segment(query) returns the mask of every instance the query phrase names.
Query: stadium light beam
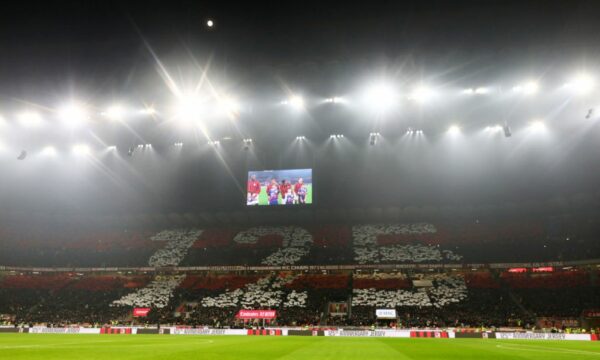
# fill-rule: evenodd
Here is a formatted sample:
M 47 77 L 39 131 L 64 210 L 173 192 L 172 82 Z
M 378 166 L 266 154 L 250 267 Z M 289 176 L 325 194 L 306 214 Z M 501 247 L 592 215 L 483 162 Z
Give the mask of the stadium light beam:
M 227 96 L 224 97 L 219 99 L 219 104 L 220 106 L 226 114 L 230 116 L 234 116 L 238 113 L 240 108 L 239 104 L 234 98 Z
M 141 113 L 145 115 L 149 115 L 150 116 L 156 114 L 156 109 L 154 107 L 150 106 L 148 106 L 141 110 Z
M 397 105 L 398 101 L 398 94 L 396 90 L 389 84 L 383 83 L 378 83 L 368 88 L 365 93 L 365 99 L 368 105 L 375 110 L 378 111 L 384 112 L 392 108 Z
M 41 155 L 51 157 L 56 156 L 57 152 L 55 148 L 52 146 L 47 146 L 43 148 L 41 152 Z
M 197 94 L 193 93 L 182 94 L 182 95 L 178 97 L 176 106 L 175 107 L 176 118 L 184 122 L 194 122 L 200 119 L 200 118 L 203 113 L 202 99 Z
M 91 154 L 90 153 L 90 147 L 84 144 L 76 144 L 78 145 L 74 145 L 72 149 L 74 154 L 79 156 L 83 156 Z
M 296 110 L 301 110 L 304 106 L 304 98 L 298 95 L 294 95 L 290 97 L 285 103 L 289 105 Z
M 32 112 L 26 112 L 18 115 L 18 118 L 21 125 L 25 127 L 29 127 L 31 128 L 40 126 L 42 122 L 42 118 L 41 117 L 38 113 Z
M 579 74 L 574 76 L 572 80 L 564 85 L 575 93 L 581 95 L 585 95 L 589 93 L 594 89 L 595 85 L 595 80 L 590 75 L 586 74 Z
M 335 97 L 326 98 L 325 101 L 327 103 L 335 104 L 339 104 L 344 102 L 344 99 L 341 97 L 333 96 Z
M 69 127 L 77 127 L 81 125 L 89 119 L 89 115 L 84 107 L 76 103 L 71 103 L 60 108 L 59 113 L 59 117 L 62 122 Z
M 413 90 L 409 96 L 409 99 L 413 100 L 419 103 L 424 103 L 431 100 L 435 95 L 435 91 L 432 89 L 426 86 L 419 86 Z
M 533 81 L 529 81 L 522 84 L 517 85 L 512 88 L 513 92 L 518 93 L 525 95 L 532 95 L 537 93 L 539 89 L 539 86 L 537 82 Z
M 457 125 L 452 125 L 447 129 L 448 134 L 453 135 L 458 135 L 461 131 L 460 127 Z
M 544 122 L 541 120 L 535 120 L 531 122 L 529 126 L 530 129 L 536 132 L 540 132 L 546 130 L 546 126 Z
M 113 121 L 118 121 L 123 120 L 125 113 L 124 108 L 120 105 L 113 105 L 108 108 L 107 109 L 103 114 L 105 116 L 109 119 Z

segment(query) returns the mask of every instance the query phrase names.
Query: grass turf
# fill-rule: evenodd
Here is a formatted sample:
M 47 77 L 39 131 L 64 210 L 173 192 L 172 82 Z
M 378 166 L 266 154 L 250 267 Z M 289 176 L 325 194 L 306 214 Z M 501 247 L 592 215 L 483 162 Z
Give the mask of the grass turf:
M 379 360 L 390 359 L 437 359 L 441 360 L 498 359 L 564 360 L 575 359 L 600 359 L 600 342 L 499 340 L 485 339 L 419 339 L 363 338 L 297 337 L 198 336 L 148 335 L 102 335 L 0 334 L 0 359 L 10 359 L 47 360 L 56 359 L 67 360 L 72 359 L 101 360 L 124 359 L 242 359 L 246 360 L 257 359 L 355 359 L 360 360 L 375 359 Z
M 259 205 L 268 205 L 268 198 L 266 192 L 266 186 L 261 186 L 261 191 L 259 194 Z M 306 184 L 307 190 L 306 200 L 306 204 L 312 204 L 312 185 L 313 184 L 310 183 Z M 283 201 L 281 197 L 279 197 L 279 202 L 281 206 Z

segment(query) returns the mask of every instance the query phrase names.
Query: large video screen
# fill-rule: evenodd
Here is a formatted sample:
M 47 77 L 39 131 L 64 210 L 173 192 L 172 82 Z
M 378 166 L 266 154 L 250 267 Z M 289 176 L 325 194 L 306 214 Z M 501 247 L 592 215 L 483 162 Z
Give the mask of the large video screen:
M 275 170 L 253 171 L 248 171 L 247 192 L 247 206 L 290 205 L 297 205 L 312 204 L 313 199 L 312 176 L 312 169 L 287 169 L 285 170 Z

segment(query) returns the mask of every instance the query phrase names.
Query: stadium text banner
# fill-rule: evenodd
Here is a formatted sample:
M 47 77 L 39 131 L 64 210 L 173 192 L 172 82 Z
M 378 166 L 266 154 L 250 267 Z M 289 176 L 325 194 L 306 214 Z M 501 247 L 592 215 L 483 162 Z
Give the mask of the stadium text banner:
M 380 319 L 394 319 L 397 317 L 395 309 L 376 309 L 376 317 Z
M 150 311 L 152 309 L 150 308 L 134 308 L 133 312 L 133 316 L 136 317 L 146 317 Z
M 268 319 L 266 320 L 275 319 L 276 317 L 276 310 L 244 310 L 242 309 L 237 313 L 236 318 L 240 319 L 244 319 L 248 320 L 253 319 Z

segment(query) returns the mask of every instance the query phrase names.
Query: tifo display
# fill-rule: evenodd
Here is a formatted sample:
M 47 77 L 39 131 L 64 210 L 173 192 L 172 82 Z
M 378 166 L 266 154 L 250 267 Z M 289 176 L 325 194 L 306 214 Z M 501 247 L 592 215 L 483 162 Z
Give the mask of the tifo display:
M 247 192 L 247 205 L 251 206 L 256 205 L 299 205 L 312 204 L 313 199 L 312 178 L 312 169 L 291 169 L 289 170 L 277 170 L 251 171 L 248 173 Z

